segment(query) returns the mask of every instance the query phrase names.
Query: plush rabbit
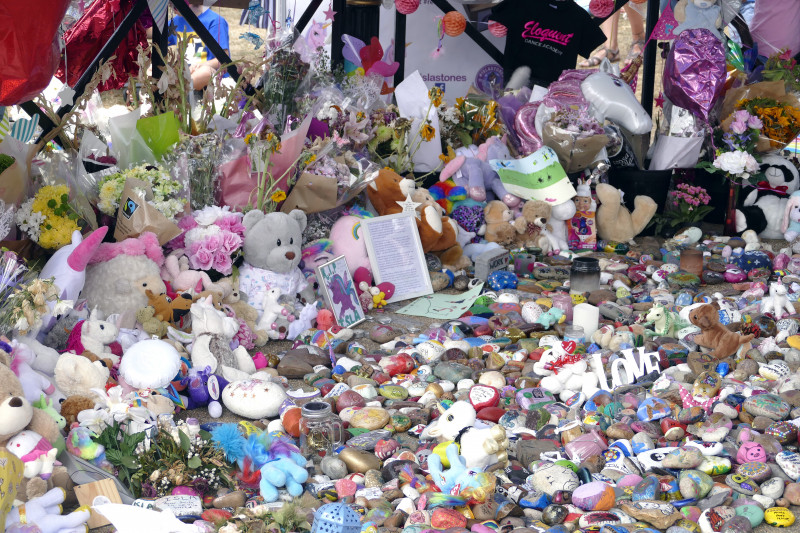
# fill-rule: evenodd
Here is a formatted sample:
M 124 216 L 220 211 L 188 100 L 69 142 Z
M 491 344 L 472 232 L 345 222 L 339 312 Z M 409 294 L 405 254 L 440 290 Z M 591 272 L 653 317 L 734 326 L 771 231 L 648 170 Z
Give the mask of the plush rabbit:
M 784 210 L 782 229 L 784 233 L 784 237 L 787 241 L 791 242 L 800 235 L 800 191 L 795 191 L 790 197 Z
M 196 301 L 191 307 L 192 329 L 194 340 L 191 351 L 191 358 L 194 367 L 201 368 L 210 367 L 212 372 L 219 374 L 229 381 L 244 379 L 256 371 L 255 365 L 244 347 L 240 346 L 234 350 L 230 350 L 230 342 L 240 327 L 237 321 L 214 307 L 212 296 Z

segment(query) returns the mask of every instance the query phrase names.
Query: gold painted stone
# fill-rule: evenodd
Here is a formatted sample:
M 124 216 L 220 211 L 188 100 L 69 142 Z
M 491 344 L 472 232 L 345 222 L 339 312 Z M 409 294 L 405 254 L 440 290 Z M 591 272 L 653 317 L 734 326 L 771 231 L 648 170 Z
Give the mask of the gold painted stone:
M 341 451 L 338 457 L 344 462 L 347 467 L 349 472 L 354 473 L 365 473 L 371 470 L 379 470 L 381 467 L 381 461 L 372 453 L 364 450 L 348 447 Z

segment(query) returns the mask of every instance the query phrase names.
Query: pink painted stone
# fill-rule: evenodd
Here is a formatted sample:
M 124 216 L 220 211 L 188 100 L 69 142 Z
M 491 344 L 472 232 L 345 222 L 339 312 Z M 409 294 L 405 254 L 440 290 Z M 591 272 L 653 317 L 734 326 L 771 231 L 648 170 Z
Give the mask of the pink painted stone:
M 467 522 L 467 517 L 453 509 L 438 508 L 433 511 L 431 518 L 431 525 L 434 529 L 438 529 L 442 530 L 454 527 L 458 527 L 462 528 L 466 526 Z
M 750 441 L 743 443 L 737 453 L 737 462 L 741 464 L 749 462 L 766 462 L 767 455 L 765 450 L 761 444 Z
M 357 484 L 351 480 L 345 478 L 335 481 L 335 486 L 337 494 L 340 498 L 348 496 L 354 496 L 357 490 Z
M 617 482 L 617 486 L 622 487 L 626 487 L 628 486 L 633 487 L 637 485 L 644 479 L 642 477 L 634 474 L 629 474 L 624 476 Z
M 469 401 L 472 404 L 476 411 L 478 411 L 486 407 L 494 407 L 498 405 L 500 398 L 500 394 L 497 388 L 488 385 L 480 384 L 476 384 L 471 387 L 468 394 Z

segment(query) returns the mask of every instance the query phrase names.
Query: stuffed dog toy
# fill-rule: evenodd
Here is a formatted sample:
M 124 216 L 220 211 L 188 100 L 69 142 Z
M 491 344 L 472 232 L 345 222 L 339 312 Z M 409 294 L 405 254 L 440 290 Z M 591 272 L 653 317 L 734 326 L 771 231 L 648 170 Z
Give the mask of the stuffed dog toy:
M 691 310 L 689 317 L 691 323 L 701 329 L 701 333 L 694 337 L 694 342 L 700 346 L 712 349 L 711 354 L 719 359 L 723 359 L 737 353 L 741 346 L 747 344 L 753 339 L 755 335 L 741 335 L 726 328 L 719 320 L 718 308 L 713 304 L 706 304 Z

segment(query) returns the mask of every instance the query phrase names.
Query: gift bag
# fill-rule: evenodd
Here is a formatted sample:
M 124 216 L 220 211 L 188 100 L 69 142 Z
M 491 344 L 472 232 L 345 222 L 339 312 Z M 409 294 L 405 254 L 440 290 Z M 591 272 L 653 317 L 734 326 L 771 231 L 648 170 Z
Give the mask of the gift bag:
M 219 206 L 229 206 L 236 210 L 241 210 L 254 203 L 257 180 L 251 173 L 251 162 L 247 153 L 219 166 L 219 187 L 216 196 Z
M 0 105 L 14 105 L 30 100 L 45 89 L 50 82 L 57 68 L 60 57 L 58 42 L 58 29 L 70 3 L 70 0 L 7 0 L 0 3 L 0 83 Z
M 120 201 L 120 206 L 117 213 L 117 221 L 114 236 L 115 240 L 119 242 L 129 238 L 134 238 L 146 232 L 152 232 L 157 236 L 161 247 L 181 233 L 181 229 L 148 202 L 153 198 L 149 183 L 143 181 L 129 178 L 125 183 Z M 139 193 L 143 188 L 145 192 L 144 197 Z
M 179 130 L 178 121 L 173 112 L 169 112 L 149 117 L 141 118 L 136 122 L 136 129 L 141 135 L 144 141 L 151 150 L 156 159 L 160 159 L 163 155 L 169 151 L 171 147 L 179 141 Z
M 315 175 L 304 171 L 299 178 L 281 207 L 281 212 L 289 214 L 293 209 L 299 209 L 309 214 L 325 211 L 336 207 L 337 203 L 338 184 L 336 179 L 331 177 Z
M 654 146 L 649 170 L 663 170 L 679 168 L 693 168 L 699 160 L 704 138 L 703 136 L 695 137 L 677 137 L 666 135 L 659 135 Z
M 9 136 L 7 136 L 0 145 L 0 153 L 13 157 L 15 160 L 13 164 L 0 173 L 0 198 L 8 205 L 17 205 L 25 199 L 29 180 L 28 180 L 30 164 L 36 150 L 35 146 L 24 144 Z
M 575 134 L 548 122 L 543 126 L 542 139 L 543 143 L 554 150 L 566 172 L 570 174 L 584 170 L 594 161 L 605 147 L 609 140 L 608 136 L 604 134 L 580 138 Z

